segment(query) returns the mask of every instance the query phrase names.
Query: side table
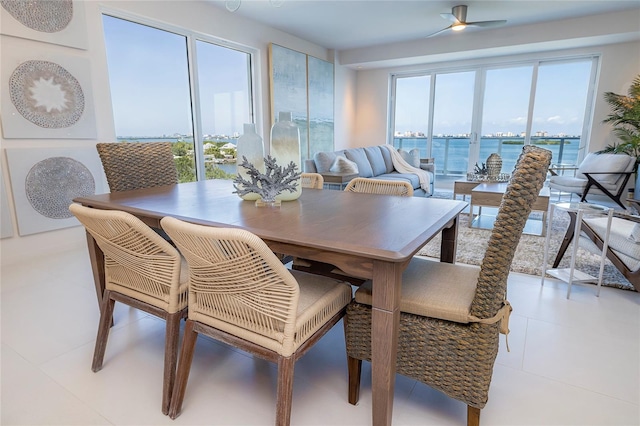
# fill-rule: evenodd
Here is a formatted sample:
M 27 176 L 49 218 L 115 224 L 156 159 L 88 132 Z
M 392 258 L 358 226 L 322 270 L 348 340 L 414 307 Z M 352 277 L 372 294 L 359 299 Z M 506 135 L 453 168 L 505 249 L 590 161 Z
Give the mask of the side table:
M 545 241 L 544 254 L 541 275 L 541 285 L 544 285 L 545 277 L 546 273 L 560 280 L 568 283 L 567 298 L 570 298 L 571 287 L 573 283 L 588 282 L 597 281 L 597 287 L 596 296 L 599 296 L 603 275 L 610 230 L 614 209 L 595 204 L 579 202 L 550 204 L 548 219 L 549 227 Z M 582 271 L 575 269 L 575 263 L 579 242 L 579 238 L 583 215 L 608 215 L 607 227 L 603 243 L 599 274 L 598 278 L 592 276 Z M 563 210 L 576 215 L 573 244 L 570 263 L 570 268 L 559 268 L 547 269 L 547 265 L 549 252 L 549 246 L 551 235 L 551 226 L 555 209 Z
M 360 175 L 357 173 L 350 173 L 328 172 L 321 173 L 324 179 L 324 183 L 328 188 L 326 189 L 331 189 L 330 187 L 338 186 L 338 189 L 343 190 L 346 185 L 353 179 Z

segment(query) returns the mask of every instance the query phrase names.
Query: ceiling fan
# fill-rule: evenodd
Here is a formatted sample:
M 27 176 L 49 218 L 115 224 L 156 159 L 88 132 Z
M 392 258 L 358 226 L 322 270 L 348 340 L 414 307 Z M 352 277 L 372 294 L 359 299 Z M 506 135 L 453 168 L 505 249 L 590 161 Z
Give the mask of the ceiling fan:
M 429 35 L 426 37 L 431 37 L 450 30 L 455 31 L 459 31 L 463 30 L 467 27 L 493 27 L 502 25 L 508 21 L 504 20 L 496 20 L 486 21 L 468 22 L 466 21 L 467 11 L 467 5 L 459 5 L 453 7 L 451 13 L 441 13 L 440 16 L 452 22 L 452 25 Z

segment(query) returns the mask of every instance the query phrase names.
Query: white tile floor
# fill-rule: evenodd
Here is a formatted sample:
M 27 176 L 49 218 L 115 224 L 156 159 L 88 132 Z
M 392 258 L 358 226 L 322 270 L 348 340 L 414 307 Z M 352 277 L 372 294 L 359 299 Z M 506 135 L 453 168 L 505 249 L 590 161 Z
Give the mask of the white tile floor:
M 1 424 L 6 425 L 172 425 L 272 425 L 275 417 L 275 366 L 210 340 L 199 339 L 182 414 L 174 422 L 160 412 L 164 322 L 121 305 L 117 309 L 102 372 L 92 373 L 90 368 L 98 319 L 98 311 L 86 249 L 32 262 L 3 268 L 1 279 L 1 391 Z M 639 425 L 640 419 L 640 293 L 604 288 L 599 298 L 594 296 L 594 286 L 576 285 L 567 301 L 565 284 L 547 281 L 541 288 L 539 278 L 512 273 L 509 284 L 509 298 L 514 307 L 509 340 L 511 351 L 507 353 L 503 338 L 495 368 L 489 401 L 482 413 L 481 425 Z M 371 420 L 370 367 L 365 363 L 360 404 L 352 407 L 346 400 L 346 368 L 342 325 L 338 325 L 296 365 L 292 425 L 369 425 Z M 393 425 L 464 425 L 466 420 L 466 406 L 414 381 L 397 375 Z

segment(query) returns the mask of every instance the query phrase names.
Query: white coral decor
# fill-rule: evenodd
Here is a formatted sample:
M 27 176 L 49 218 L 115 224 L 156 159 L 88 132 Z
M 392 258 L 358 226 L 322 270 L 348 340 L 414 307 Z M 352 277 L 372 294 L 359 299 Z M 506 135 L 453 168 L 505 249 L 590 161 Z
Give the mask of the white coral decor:
M 247 174 L 250 180 L 244 179 L 239 173 L 234 180 L 234 192 L 242 196 L 252 192 L 260 195 L 262 201 L 266 203 L 272 203 L 276 201 L 276 196 L 284 191 L 296 192 L 299 181 L 300 175 L 297 169 L 297 165 L 292 161 L 285 167 L 278 166 L 275 158 L 268 156 L 265 159 L 265 173 L 263 174 L 258 170 L 243 155 L 242 162 L 239 166 L 247 169 Z

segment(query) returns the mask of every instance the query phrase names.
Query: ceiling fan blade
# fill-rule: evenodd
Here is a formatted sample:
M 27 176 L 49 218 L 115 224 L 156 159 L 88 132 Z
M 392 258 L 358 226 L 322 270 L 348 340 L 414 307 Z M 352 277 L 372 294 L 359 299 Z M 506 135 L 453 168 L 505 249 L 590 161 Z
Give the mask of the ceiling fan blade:
M 506 23 L 508 21 L 504 20 L 491 20 L 493 21 L 488 21 L 468 22 L 466 24 L 467 26 L 476 27 L 493 27 L 502 25 Z
M 435 32 L 426 36 L 426 38 L 432 37 L 447 31 L 451 29 L 453 25 L 451 26 L 450 26 L 441 30 Z
M 454 23 L 458 23 L 460 22 L 456 16 L 451 13 L 440 13 L 440 16 L 444 19 L 448 20 Z

